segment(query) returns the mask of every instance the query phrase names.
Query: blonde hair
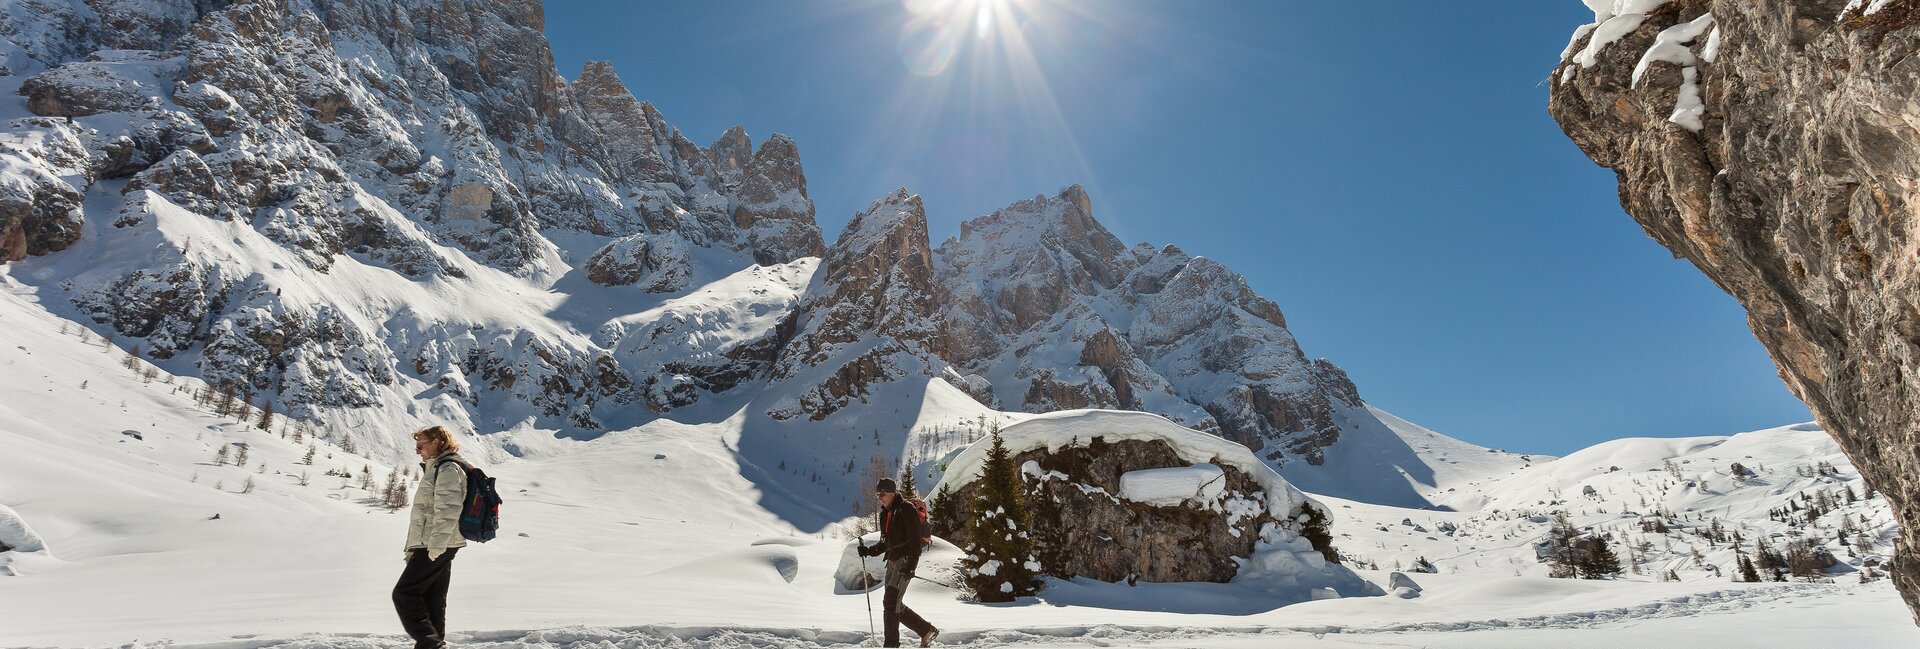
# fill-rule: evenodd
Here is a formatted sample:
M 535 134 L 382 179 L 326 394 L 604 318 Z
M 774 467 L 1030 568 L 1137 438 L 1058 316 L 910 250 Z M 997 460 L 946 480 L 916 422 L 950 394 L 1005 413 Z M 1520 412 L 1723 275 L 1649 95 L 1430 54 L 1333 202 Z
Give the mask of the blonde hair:
M 412 435 L 416 441 L 429 441 L 438 444 L 442 452 L 457 452 L 459 448 L 459 443 L 445 426 L 435 425 L 418 430 Z

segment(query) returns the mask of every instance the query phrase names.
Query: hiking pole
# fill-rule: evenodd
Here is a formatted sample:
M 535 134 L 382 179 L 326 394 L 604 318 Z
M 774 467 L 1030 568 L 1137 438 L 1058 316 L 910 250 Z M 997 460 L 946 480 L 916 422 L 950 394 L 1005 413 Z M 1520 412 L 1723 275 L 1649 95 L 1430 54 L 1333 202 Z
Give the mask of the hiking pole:
M 912 577 L 951 589 L 959 590 L 959 587 L 954 585 L 924 577 L 916 574 Z
M 861 571 L 869 582 L 863 590 L 867 605 L 870 629 L 870 639 L 875 642 L 875 646 L 879 646 L 881 643 L 874 624 L 871 602 L 871 595 L 872 585 L 871 574 L 867 571 L 865 562 L 867 558 L 864 554 L 866 546 L 863 541 L 855 539 L 863 551 L 860 557 Z M 875 512 L 877 528 L 880 522 L 879 512 Z
M 871 602 L 871 590 L 872 584 L 869 582 L 863 590 L 866 600 L 870 629 L 870 639 L 875 640 L 878 647 L 878 638 L 874 623 Z M 865 573 L 865 567 L 864 565 L 865 557 L 862 557 L 862 572 Z M 867 579 L 871 581 L 870 574 Z

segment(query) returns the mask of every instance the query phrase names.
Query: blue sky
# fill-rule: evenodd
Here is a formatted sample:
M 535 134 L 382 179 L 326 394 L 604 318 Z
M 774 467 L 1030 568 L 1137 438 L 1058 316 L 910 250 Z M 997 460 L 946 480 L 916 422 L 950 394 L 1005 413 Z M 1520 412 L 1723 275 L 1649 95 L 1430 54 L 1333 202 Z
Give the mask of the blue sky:
M 1539 0 L 1476 4 L 1421 2 L 1227 2 L 1047 0 L 882 0 L 661 3 L 548 1 L 546 28 L 561 72 L 571 79 L 587 59 L 611 59 L 628 86 L 697 142 L 709 143 L 733 124 L 744 125 L 757 142 L 775 131 L 798 141 L 821 224 L 830 243 L 852 213 L 899 185 L 923 195 L 936 245 L 964 221 L 1025 197 L 1080 183 L 1089 188 L 1098 218 L 1126 242 L 1168 243 L 1226 263 L 1281 306 L 1306 353 L 1346 367 L 1368 401 L 1430 428 L 1486 446 L 1559 454 L 1616 437 L 1724 434 L 1812 419 L 1781 383 L 1734 301 L 1646 236 L 1617 203 L 1613 174 L 1589 162 L 1546 114 L 1547 76 L 1572 29 L 1592 17 L 1578 0 Z

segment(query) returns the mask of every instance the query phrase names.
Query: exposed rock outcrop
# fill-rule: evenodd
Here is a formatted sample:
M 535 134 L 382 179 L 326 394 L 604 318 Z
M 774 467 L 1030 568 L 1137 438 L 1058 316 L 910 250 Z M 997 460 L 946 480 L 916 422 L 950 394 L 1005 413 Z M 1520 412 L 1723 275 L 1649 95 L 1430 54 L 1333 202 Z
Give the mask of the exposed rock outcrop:
M 1156 414 L 1110 411 L 1069 411 L 1049 414 L 1008 427 L 1001 434 L 1028 487 L 1043 569 L 1054 576 L 1120 581 L 1132 577 L 1152 582 L 1272 580 L 1304 601 L 1316 590 L 1329 589 L 1341 596 L 1378 595 L 1382 592 L 1339 564 L 1326 529 L 1327 513 L 1241 446 L 1180 426 Z M 967 548 L 969 535 L 964 516 L 955 516 L 956 505 L 974 497 L 988 441 L 981 441 L 955 457 L 934 492 L 933 533 Z
M 605 286 L 639 285 L 645 291 L 657 293 L 674 292 L 686 288 L 691 276 L 692 261 L 687 245 L 676 233 L 664 233 L 659 235 L 633 235 L 617 239 L 593 254 L 587 262 L 588 277 L 592 282 Z
M 185 358 L 207 378 L 266 393 L 298 417 L 325 409 L 411 407 L 382 400 L 449 394 L 478 413 L 526 409 L 556 426 L 596 427 L 596 408 L 638 401 L 666 410 L 766 374 L 781 339 L 767 336 L 791 308 L 791 300 L 740 298 L 741 303 L 783 310 L 755 316 L 756 328 L 693 337 L 729 343 L 719 361 L 707 357 L 638 377 L 575 328 L 524 314 L 475 314 L 472 308 L 410 310 L 391 299 L 415 283 L 447 286 L 455 293 L 518 282 L 537 295 L 574 267 L 592 282 L 670 295 L 725 276 L 735 263 L 783 264 L 823 252 L 796 145 L 776 134 L 754 151 L 743 128 L 703 150 L 629 92 L 608 63 L 592 61 L 571 84 L 554 67 L 537 0 L 23 0 L 0 8 L 0 74 L 19 77 L 20 95 L 37 116 L 16 120 L 0 160 L 0 262 L 68 249 L 84 232 L 99 232 L 108 247 L 154 251 L 50 275 L 78 312 L 155 358 Z M 125 179 L 118 193 L 91 191 L 98 182 Z M 107 216 L 86 230 L 83 213 Z M 433 387 L 406 391 L 407 379 Z
M 1676 0 L 1637 3 L 1644 13 L 1612 14 L 1612 4 L 1596 1 L 1596 24 L 1580 28 L 1555 74 L 1550 110 L 1571 139 L 1596 162 L 1617 172 L 1621 205 L 1658 241 L 1694 264 L 1747 308 L 1750 326 L 1774 359 L 1787 386 L 1807 403 L 1874 487 L 1888 495 L 1903 531 L 1891 576 L 1911 607 L 1920 613 L 1920 478 L 1920 313 L 1920 264 L 1912 225 L 1920 206 L 1920 59 L 1920 1 L 1869 2 L 1839 0 Z
M 1091 200 L 1078 185 L 1052 197 L 1037 196 L 962 225 L 961 233 L 938 248 L 937 277 L 942 294 L 941 347 L 947 359 L 969 373 L 1012 378 L 995 386 L 1002 403 L 1034 412 L 1087 407 L 1144 410 L 1229 438 L 1265 452 L 1276 465 L 1296 458 L 1317 466 L 1343 429 L 1337 411 L 1364 406 L 1345 374 L 1325 360 L 1309 361 L 1298 348 L 1277 306 L 1253 292 L 1242 277 L 1210 259 L 1189 256 L 1176 247 L 1125 246 L 1093 218 Z
M 778 397 L 767 413 L 779 420 L 803 415 L 817 421 L 856 401 L 864 402 L 872 385 L 912 375 L 931 375 L 943 366 L 934 351 L 936 331 L 933 322 L 936 305 L 925 212 L 920 198 L 902 188 L 878 200 L 854 218 L 823 259 L 819 276 L 795 315 L 794 336 L 783 348 L 770 374 L 770 387 Z

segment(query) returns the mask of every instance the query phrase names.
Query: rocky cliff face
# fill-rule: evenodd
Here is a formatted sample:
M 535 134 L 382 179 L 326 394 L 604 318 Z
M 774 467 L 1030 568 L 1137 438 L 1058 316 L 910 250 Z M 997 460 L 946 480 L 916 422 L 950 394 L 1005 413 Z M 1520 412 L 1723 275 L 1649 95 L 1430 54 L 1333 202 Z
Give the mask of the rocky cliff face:
M 1091 198 L 1075 185 L 1053 197 L 1038 196 L 963 224 L 961 233 L 938 248 L 937 278 L 943 306 L 940 324 L 946 358 L 966 372 L 988 377 L 1005 406 L 1037 412 L 1077 408 L 1133 409 L 1154 412 L 1198 429 L 1212 431 L 1261 451 L 1277 465 L 1296 459 L 1317 465 L 1343 432 L 1338 412 L 1364 406 L 1355 388 L 1341 370 L 1324 360 L 1309 360 L 1300 350 L 1276 304 L 1252 292 L 1243 277 L 1212 260 L 1188 255 L 1176 247 L 1126 246 L 1094 219 Z
M 1589 1 L 1597 21 L 1578 30 L 1555 73 L 1550 110 L 1566 132 L 1593 160 L 1617 172 L 1622 205 L 1655 239 L 1693 263 L 1747 308 L 1751 328 L 1773 357 L 1788 387 L 1807 403 L 1874 487 L 1886 493 L 1904 531 L 1891 574 L 1910 605 L 1920 612 L 1920 448 L 1920 271 L 1912 228 L 1920 200 L 1920 57 L 1920 2 L 1839 0 L 1691 0 L 1619 2 Z
M 817 421 L 856 402 L 865 403 L 873 385 L 913 375 L 932 375 L 943 366 L 935 354 L 933 316 L 936 307 L 925 212 L 919 197 L 901 189 L 879 200 L 855 217 L 822 261 L 821 271 L 795 315 L 794 336 L 782 349 L 772 369 L 769 388 L 777 396 L 767 413 L 780 421 L 803 415 Z
M 13 144 L 0 158 L 0 261 L 26 260 L 82 245 L 81 258 L 35 261 L 41 277 L 83 316 L 168 364 L 273 400 L 296 417 L 441 395 L 464 404 L 470 419 L 517 420 L 527 414 L 560 427 L 598 428 L 600 412 L 634 403 L 663 407 L 698 399 L 676 386 L 675 398 L 650 398 L 604 345 L 581 333 L 754 264 L 779 266 L 823 252 L 796 145 L 778 134 L 755 148 L 739 128 L 711 147 L 698 147 L 628 92 L 609 65 L 591 62 L 571 84 L 552 66 L 540 3 L 421 0 L 25 0 L 0 9 L 0 90 L 19 95 L 4 115 Z M 576 276 L 628 296 L 629 309 L 554 320 L 530 297 Z M 700 372 L 696 384 L 717 388 L 739 382 L 732 372 Z M 772 353 L 760 348 L 742 366 L 764 368 Z M 467 295 L 434 303 L 431 285 Z M 109 215 L 89 231 L 84 212 Z M 762 338 L 760 329 L 715 338 Z

